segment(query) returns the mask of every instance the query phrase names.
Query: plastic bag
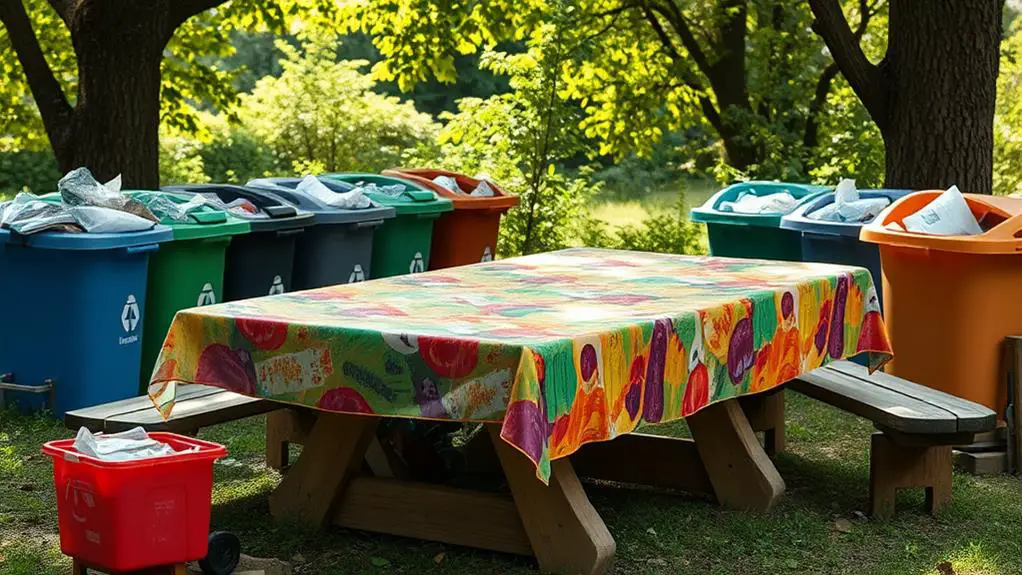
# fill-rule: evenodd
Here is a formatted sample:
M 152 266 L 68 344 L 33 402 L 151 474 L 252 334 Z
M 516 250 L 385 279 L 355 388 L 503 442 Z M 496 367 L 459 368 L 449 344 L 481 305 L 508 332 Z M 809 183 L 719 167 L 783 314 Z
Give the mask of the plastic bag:
M 69 172 L 58 181 L 58 189 L 63 201 L 68 207 L 83 206 L 92 206 L 108 208 L 123 211 L 151 221 L 158 224 L 158 219 L 145 205 L 120 193 L 121 180 L 119 175 L 105 185 L 98 182 L 87 168 L 82 167 Z
M 260 211 L 258 207 L 250 201 L 243 198 L 239 198 L 229 203 L 223 202 L 216 194 L 210 193 L 204 193 L 195 195 L 205 204 L 219 210 L 227 212 L 244 219 L 269 219 L 268 215 Z
M 721 202 L 719 211 L 749 214 L 762 214 L 771 213 L 786 214 L 794 210 L 798 202 L 789 192 L 782 192 L 758 196 L 752 193 L 744 192 L 733 202 Z
M 82 228 L 78 225 L 73 217 L 62 204 L 43 201 L 33 194 L 23 192 L 18 194 L 13 200 L 0 204 L 0 228 L 10 229 L 24 235 L 45 231 L 81 232 Z
M 459 186 L 455 178 L 449 176 L 441 175 L 433 178 L 432 182 L 458 195 L 467 195 Z
M 119 233 L 144 231 L 152 228 L 157 224 L 153 221 L 127 212 L 109 208 L 96 206 L 75 206 L 66 208 L 76 223 L 89 233 Z
M 205 199 L 198 195 L 193 196 L 189 201 L 182 203 L 175 202 L 164 194 L 152 192 L 135 192 L 134 198 L 146 206 L 162 222 L 170 221 L 171 222 L 186 223 L 191 221 L 189 214 L 199 209 L 206 204 Z
M 373 183 L 368 183 L 360 182 L 356 185 L 356 189 L 360 189 L 365 193 L 377 193 L 394 198 L 400 197 L 408 188 L 402 184 L 396 184 L 379 186 Z
M 855 181 L 850 179 L 842 179 L 836 189 L 834 196 L 834 202 L 808 214 L 807 218 L 820 221 L 866 223 L 872 221 L 891 201 L 887 198 L 874 198 L 860 199 L 860 195 L 855 187 Z
M 910 232 L 925 233 L 936 235 L 978 235 L 984 232 L 969 208 L 964 197 L 956 186 L 952 186 L 918 212 L 904 218 L 902 222 L 906 230 Z
M 73 446 L 75 450 L 82 454 L 106 461 L 124 461 L 145 459 L 183 453 L 176 451 L 170 446 L 149 437 L 145 430 L 141 426 L 121 433 L 93 435 L 86 427 L 81 427 L 76 436 Z M 197 447 L 182 452 L 197 451 Z
M 329 206 L 344 209 L 364 209 L 372 206 L 371 200 L 365 196 L 363 189 L 358 187 L 346 192 L 335 192 L 330 189 L 314 176 L 308 175 L 296 186 L 296 192 L 309 196 Z
M 469 196 L 478 197 L 492 197 L 496 195 L 496 194 L 489 184 L 483 179 L 472 192 Z

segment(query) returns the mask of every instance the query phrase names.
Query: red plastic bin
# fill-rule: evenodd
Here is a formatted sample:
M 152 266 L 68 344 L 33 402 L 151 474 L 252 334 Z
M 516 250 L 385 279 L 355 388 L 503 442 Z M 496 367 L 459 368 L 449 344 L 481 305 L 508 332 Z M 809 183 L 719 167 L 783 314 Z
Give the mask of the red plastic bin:
M 226 448 L 217 444 L 166 432 L 151 432 L 150 437 L 168 444 L 177 452 L 197 447 L 197 451 L 135 461 L 109 462 L 81 454 L 73 448 L 73 439 L 54 441 L 44 444 L 42 451 L 53 458 L 61 549 L 64 554 L 78 559 L 89 565 L 116 572 L 129 571 L 202 559 L 206 556 L 210 517 L 213 461 L 228 454 Z

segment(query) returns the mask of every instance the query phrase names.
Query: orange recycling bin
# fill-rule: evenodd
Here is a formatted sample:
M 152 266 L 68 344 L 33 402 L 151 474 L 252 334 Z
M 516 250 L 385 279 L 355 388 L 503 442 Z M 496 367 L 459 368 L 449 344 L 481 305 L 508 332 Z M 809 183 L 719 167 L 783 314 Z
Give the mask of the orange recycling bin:
M 465 175 L 438 169 L 422 169 L 396 168 L 383 171 L 384 175 L 402 178 L 429 189 L 453 202 L 454 210 L 441 215 L 434 228 L 431 250 L 430 269 L 439 269 L 494 260 L 501 216 L 519 203 L 519 197 L 507 193 L 491 181 L 485 181 L 494 194 L 487 197 L 470 195 L 482 181 Z M 433 180 L 441 176 L 451 178 L 464 193 L 457 193 Z
M 988 406 L 1002 417 L 1007 401 L 1006 384 L 999 375 L 1004 337 L 1022 334 L 1022 306 L 1016 304 L 1022 287 L 1022 199 L 971 194 L 964 194 L 969 208 L 985 233 L 972 236 L 943 236 L 902 231 L 902 219 L 919 211 L 940 195 L 942 191 L 921 191 L 898 199 L 860 232 L 860 240 L 879 244 L 884 292 L 884 314 L 895 358 L 886 369 L 894 375 Z

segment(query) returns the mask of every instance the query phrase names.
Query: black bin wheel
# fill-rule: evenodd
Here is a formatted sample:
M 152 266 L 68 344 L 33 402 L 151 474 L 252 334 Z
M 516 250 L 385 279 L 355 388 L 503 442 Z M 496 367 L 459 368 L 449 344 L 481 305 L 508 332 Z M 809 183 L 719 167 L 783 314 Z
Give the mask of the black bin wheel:
M 230 532 L 218 531 L 210 534 L 208 540 L 208 550 L 206 558 L 200 561 L 199 566 L 206 575 L 231 575 L 237 567 L 240 560 L 241 546 L 239 538 Z

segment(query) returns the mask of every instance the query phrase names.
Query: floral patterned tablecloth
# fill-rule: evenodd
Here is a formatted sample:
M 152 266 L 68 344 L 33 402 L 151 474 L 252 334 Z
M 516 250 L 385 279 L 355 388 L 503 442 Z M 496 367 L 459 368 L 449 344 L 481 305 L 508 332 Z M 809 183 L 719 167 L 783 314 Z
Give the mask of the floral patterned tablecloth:
M 874 369 L 892 357 L 871 277 L 866 269 L 817 264 L 666 255 L 591 249 L 574 249 L 488 263 L 179 311 L 168 333 L 148 392 L 164 416 L 168 416 L 181 382 L 218 386 L 246 395 L 341 412 L 446 420 L 502 422 L 502 437 L 536 463 L 538 478 L 548 480 L 550 461 L 570 454 L 584 444 L 631 432 L 640 424 L 678 420 L 713 402 L 769 389 L 831 361 L 867 352 Z

